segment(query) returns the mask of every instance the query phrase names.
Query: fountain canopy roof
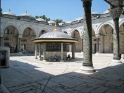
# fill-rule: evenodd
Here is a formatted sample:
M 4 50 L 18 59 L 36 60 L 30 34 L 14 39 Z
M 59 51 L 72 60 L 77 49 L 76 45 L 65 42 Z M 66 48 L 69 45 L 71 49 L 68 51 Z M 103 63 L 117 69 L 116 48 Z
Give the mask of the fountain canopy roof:
M 61 42 L 66 43 L 64 42 L 69 43 L 77 42 L 78 41 L 67 34 L 63 33 L 64 32 L 52 31 L 52 32 L 48 32 L 44 34 L 43 34 L 37 39 L 33 40 L 33 42 L 43 42 L 41 43 L 48 42 Z

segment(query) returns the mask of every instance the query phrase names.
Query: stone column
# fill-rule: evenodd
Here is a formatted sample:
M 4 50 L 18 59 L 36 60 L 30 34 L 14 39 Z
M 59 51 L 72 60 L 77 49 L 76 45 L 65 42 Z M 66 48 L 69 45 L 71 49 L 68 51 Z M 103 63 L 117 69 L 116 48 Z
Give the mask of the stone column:
M 63 43 L 61 43 L 61 60 L 59 61 L 63 62 L 64 61 L 63 58 Z
M 2 37 L 0 37 L 0 46 L 2 46 Z
M 41 61 L 41 43 L 39 43 L 39 58 Z
M 21 38 L 19 38 L 19 46 L 18 47 L 20 53 L 21 50 Z
M 83 52 L 83 38 L 81 42 L 82 43 L 81 52 L 82 54 Z
M 71 54 L 72 50 L 72 45 L 70 43 L 69 47 L 69 51 Z
M 112 62 L 117 62 L 121 63 L 119 56 L 120 48 L 119 44 L 120 46 L 119 42 L 120 44 L 119 37 L 119 18 L 122 12 L 122 8 L 118 6 L 119 7 L 111 8 L 110 9 L 110 14 L 113 19 L 114 23 L 114 29 L 113 33 L 114 31 L 113 36 L 113 41 L 114 47 L 113 54 L 113 58 Z
M 96 49 L 96 53 L 99 53 L 99 40 L 101 39 L 97 38 L 96 39 L 97 44 L 95 45 L 97 45 Z
M 1 79 L 1 73 L 0 73 L 0 93 L 5 93 L 4 88 L 3 88 L 2 79 Z M 1 33 L 1 29 L 0 29 L 0 46 L 1 46 L 1 38 L 2 37 L 1 34 L 3 34 Z M 2 17 L 2 9 L 0 8 L 0 17 Z M 0 59 L 0 62 L 1 62 L 1 59 Z M 2 70 L 0 69 L 0 70 Z M 0 72 L 1 72 L 1 71 Z
M 91 4 L 92 0 L 82 0 L 84 9 L 84 28 L 83 43 L 83 57 L 84 57 L 83 61 L 83 65 L 81 69 L 84 71 L 89 72 L 94 72 L 95 71 L 92 63 L 92 28 L 91 13 Z
M 35 43 L 35 59 L 37 59 L 37 43 Z
M 18 47 L 20 53 L 21 50 L 21 41 L 22 35 L 19 35 L 18 38 Z
M 0 30 L 0 46 L 2 46 L 2 39 L 4 34 L 3 33 L 2 34 Z
M 72 46 L 72 59 L 75 59 L 75 43 L 73 43 Z
M 43 46 L 43 61 L 46 61 L 46 43 L 44 43 Z

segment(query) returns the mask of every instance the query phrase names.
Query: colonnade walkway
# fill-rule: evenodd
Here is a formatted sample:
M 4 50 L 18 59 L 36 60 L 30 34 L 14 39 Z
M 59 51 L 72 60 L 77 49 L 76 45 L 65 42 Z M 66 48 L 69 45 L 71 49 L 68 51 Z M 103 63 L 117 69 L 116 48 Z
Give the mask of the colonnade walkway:
M 122 63 L 112 63 L 112 54 L 93 54 L 93 64 L 96 71 L 95 73 L 86 73 L 80 70 L 82 63 L 83 57 L 82 53 L 76 53 L 76 59 L 64 62 L 46 62 L 40 61 L 33 56 L 11 56 L 10 59 L 10 67 L 8 68 L 1 68 L 2 79 L 2 83 L 5 91 L 7 93 L 124 93 L 124 60 L 122 57 Z

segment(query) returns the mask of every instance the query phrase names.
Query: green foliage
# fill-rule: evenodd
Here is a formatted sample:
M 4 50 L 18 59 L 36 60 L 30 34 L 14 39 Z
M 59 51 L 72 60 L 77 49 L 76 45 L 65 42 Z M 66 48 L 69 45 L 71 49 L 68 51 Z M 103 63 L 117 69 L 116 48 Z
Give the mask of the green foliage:
M 39 16 L 35 16 L 35 18 L 39 18 Z
M 42 16 L 35 16 L 35 18 L 41 18 L 45 20 L 46 22 L 50 21 L 50 18 L 48 18 L 44 15 L 40 15 Z M 64 23 L 62 19 L 56 19 L 54 20 L 58 26 L 58 22 L 59 23 L 63 22 Z
M 64 22 L 63 21 L 62 19 L 57 19 L 55 20 L 54 20 L 58 26 L 58 23 Z

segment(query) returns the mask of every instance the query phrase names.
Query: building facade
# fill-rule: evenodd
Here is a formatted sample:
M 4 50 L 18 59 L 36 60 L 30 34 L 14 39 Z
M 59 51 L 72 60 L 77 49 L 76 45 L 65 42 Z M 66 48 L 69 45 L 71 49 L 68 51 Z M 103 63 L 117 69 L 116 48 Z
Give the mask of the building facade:
M 53 31 L 54 27 L 54 24 L 49 22 L 45 22 L 44 20 L 40 18 L 36 19 L 27 13 L 27 12 L 18 16 L 9 11 L 2 14 L 1 21 L 1 35 L 0 33 L 1 44 L 2 46 L 6 46 L 10 47 L 10 52 L 12 53 L 16 53 L 20 51 L 25 50 L 29 53 L 34 53 L 35 45 L 33 41 L 32 43 L 32 40 L 39 37 L 43 34 L 47 32 Z M 92 53 L 113 53 L 113 36 L 114 24 L 112 19 L 110 15 L 108 10 L 101 14 L 94 12 L 92 12 Z M 75 52 L 83 52 L 83 34 L 84 28 L 83 23 L 83 19 L 84 18 L 80 17 L 73 21 L 70 20 L 64 24 L 61 24 L 57 26 L 57 30 L 67 34 L 74 38 L 78 38 L 78 42 L 76 42 L 74 48 L 73 48 L 69 45 L 67 45 L 67 49 L 69 53 L 70 51 L 71 53 L 72 49 L 75 49 Z M 119 26 L 120 32 L 119 30 L 120 48 L 120 52 L 124 52 L 124 17 L 122 14 L 119 20 Z M 42 46 L 41 49 L 42 51 Z

